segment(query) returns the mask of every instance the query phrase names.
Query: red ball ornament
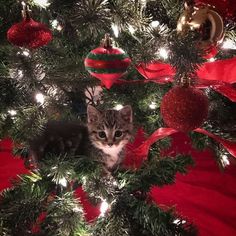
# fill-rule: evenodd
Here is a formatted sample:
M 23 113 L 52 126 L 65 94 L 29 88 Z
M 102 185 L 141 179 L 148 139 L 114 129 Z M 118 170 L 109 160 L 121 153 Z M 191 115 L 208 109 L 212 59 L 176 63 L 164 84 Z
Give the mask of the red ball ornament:
M 105 47 L 104 45 L 93 50 L 87 55 L 84 61 L 84 64 L 87 71 L 93 76 L 99 79 L 104 84 L 107 89 L 110 89 L 117 79 L 121 78 L 127 70 L 127 69 L 131 62 L 131 60 L 129 57 L 122 49 L 110 46 L 110 41 L 109 41 L 107 45 Z M 105 38 L 105 40 L 110 40 L 110 39 L 109 38 Z
M 25 18 L 20 22 L 15 24 L 9 29 L 7 33 L 7 37 L 8 41 L 15 45 L 20 47 L 24 47 L 32 49 L 38 48 L 47 44 L 52 40 L 52 34 L 51 32 L 46 25 L 39 22 L 34 21 L 32 18 Z
M 170 127 L 180 131 L 187 132 L 195 129 L 201 126 L 208 115 L 208 110 L 209 104 L 207 96 L 199 90 L 192 87 L 182 87 L 176 86 L 166 93 L 162 100 L 161 105 L 161 114 L 166 125 Z

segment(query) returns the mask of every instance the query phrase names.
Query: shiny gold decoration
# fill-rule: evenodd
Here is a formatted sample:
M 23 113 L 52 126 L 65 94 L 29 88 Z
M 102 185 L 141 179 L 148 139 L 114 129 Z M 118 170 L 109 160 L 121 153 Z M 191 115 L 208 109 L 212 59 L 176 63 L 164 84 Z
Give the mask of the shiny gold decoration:
M 224 35 L 224 26 L 223 21 L 221 16 L 209 6 L 208 5 L 196 6 L 190 6 L 185 3 L 185 9 L 183 13 L 180 17 L 177 24 L 177 32 L 182 35 L 186 35 L 189 31 L 193 31 L 196 30 L 202 35 L 202 39 L 199 45 L 202 49 L 207 49 L 212 46 L 215 46 L 221 42 L 222 42 Z

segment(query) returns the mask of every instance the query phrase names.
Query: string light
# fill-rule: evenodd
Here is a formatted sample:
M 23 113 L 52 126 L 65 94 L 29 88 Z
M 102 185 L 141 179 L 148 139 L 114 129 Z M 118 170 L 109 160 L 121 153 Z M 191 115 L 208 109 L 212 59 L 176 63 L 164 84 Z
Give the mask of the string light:
M 65 177 L 64 177 L 60 179 L 59 180 L 58 182 L 61 186 L 66 187 L 67 185 L 67 181 Z
M 17 55 L 21 55 L 27 57 L 31 56 L 30 55 L 30 51 L 26 49 L 22 50 L 24 51 L 18 52 L 17 51 Z
M 18 113 L 14 110 L 8 110 L 8 113 L 12 116 L 14 116 Z
M 153 21 L 149 24 L 154 28 L 155 28 L 159 26 L 160 24 L 160 22 L 158 21 Z
M 45 8 L 49 6 L 51 4 L 47 2 L 49 1 L 47 0 L 33 0 L 35 4 L 41 7 L 41 8 Z
M 109 207 L 109 205 L 106 200 L 103 200 L 100 207 L 100 217 L 104 217 L 106 212 L 107 212 L 107 211 Z
M 129 25 L 128 28 L 129 32 L 133 35 L 134 34 L 136 30 L 135 29 L 132 25 Z
M 217 59 L 213 57 L 207 60 L 210 62 L 213 62 Z
M 178 225 L 182 223 L 183 224 L 187 223 L 186 222 L 185 220 L 176 219 L 172 222 L 177 225 Z
M 236 43 L 233 41 L 229 39 L 227 39 L 223 42 L 222 47 L 224 49 L 236 49 Z
M 62 27 L 59 23 L 57 19 L 55 19 L 51 21 L 51 24 L 52 28 L 57 29 L 55 30 L 61 31 L 62 29 Z
M 118 104 L 113 108 L 116 110 L 121 110 L 124 106 L 122 104 Z
M 227 155 L 222 155 L 221 158 L 221 160 L 223 167 L 230 165 L 230 163 L 229 159 Z
M 153 110 L 157 108 L 157 104 L 154 102 L 153 102 L 149 105 L 150 109 L 154 109 Z
M 119 29 L 117 25 L 113 23 L 111 26 L 111 27 L 116 38 L 118 38 L 119 34 Z
M 35 96 L 36 101 L 40 104 L 43 105 L 45 101 L 45 98 L 43 94 L 41 93 L 37 93 Z
M 164 60 L 168 58 L 168 51 L 164 48 L 160 48 L 159 50 L 159 54 Z

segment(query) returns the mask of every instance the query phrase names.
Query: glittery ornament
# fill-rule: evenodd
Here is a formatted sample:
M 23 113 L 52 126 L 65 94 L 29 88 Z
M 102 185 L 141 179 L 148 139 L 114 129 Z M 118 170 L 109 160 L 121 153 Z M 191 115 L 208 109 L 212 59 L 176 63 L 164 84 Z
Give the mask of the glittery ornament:
M 208 99 L 206 95 L 199 90 L 192 87 L 182 87 L 176 86 L 166 93 L 162 100 L 161 105 L 161 114 L 166 125 L 170 127 L 180 131 L 187 132 L 192 130 L 201 126 L 208 115 Z
M 109 89 L 114 84 L 116 80 L 122 77 L 127 70 L 128 66 L 130 65 L 131 61 L 129 57 L 122 49 L 113 47 L 111 46 L 111 42 L 109 36 L 106 35 L 102 46 L 95 49 L 90 52 L 89 53 L 86 57 L 84 61 L 85 67 L 88 72 L 93 76 L 101 80 L 103 84 L 107 88 Z
M 52 40 L 52 34 L 50 30 L 49 30 L 47 26 L 39 22 L 34 21 L 32 18 L 25 18 L 20 22 L 15 24 L 9 29 L 7 33 L 7 37 L 8 41 L 17 46 L 22 47 L 31 48 L 33 49 L 38 48 L 47 44 Z

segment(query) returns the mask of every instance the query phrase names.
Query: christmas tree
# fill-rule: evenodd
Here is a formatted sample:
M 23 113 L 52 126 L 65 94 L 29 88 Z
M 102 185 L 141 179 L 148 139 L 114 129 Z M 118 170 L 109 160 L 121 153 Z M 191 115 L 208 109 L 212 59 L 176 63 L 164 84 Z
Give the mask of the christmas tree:
M 175 156 L 164 156 L 163 151 L 171 145 L 170 135 L 177 132 L 184 132 L 190 137 L 195 148 L 202 149 L 209 147 L 214 153 L 220 169 L 225 167 L 225 163 L 236 157 L 236 87 L 235 65 L 236 47 L 236 7 L 234 1 L 200 0 L 57 0 L 5 0 L 0 2 L 0 130 L 1 138 L 10 137 L 14 142 L 14 153 L 22 158 L 29 172 L 15 180 L 12 187 L 1 192 L 0 203 L 0 235 L 8 236 L 45 235 L 115 236 L 198 235 L 197 227 L 172 209 L 155 204 L 148 193 L 153 186 L 161 186 L 173 184 L 177 173 L 186 173 L 189 166 L 194 164 L 190 156 L 179 154 Z M 86 156 L 73 156 L 70 151 L 63 153 L 49 153 L 41 159 L 33 159 L 30 150 L 30 141 L 44 132 L 47 122 L 52 120 L 85 123 L 87 119 L 86 111 L 89 104 L 101 110 L 112 108 L 118 110 L 127 105 L 132 106 L 135 130 L 133 138 L 127 146 L 125 160 L 114 170 L 104 170 L 103 164 Z M 75 195 L 79 188 L 90 203 L 101 207 L 101 211 L 96 219 L 88 222 L 81 197 Z

